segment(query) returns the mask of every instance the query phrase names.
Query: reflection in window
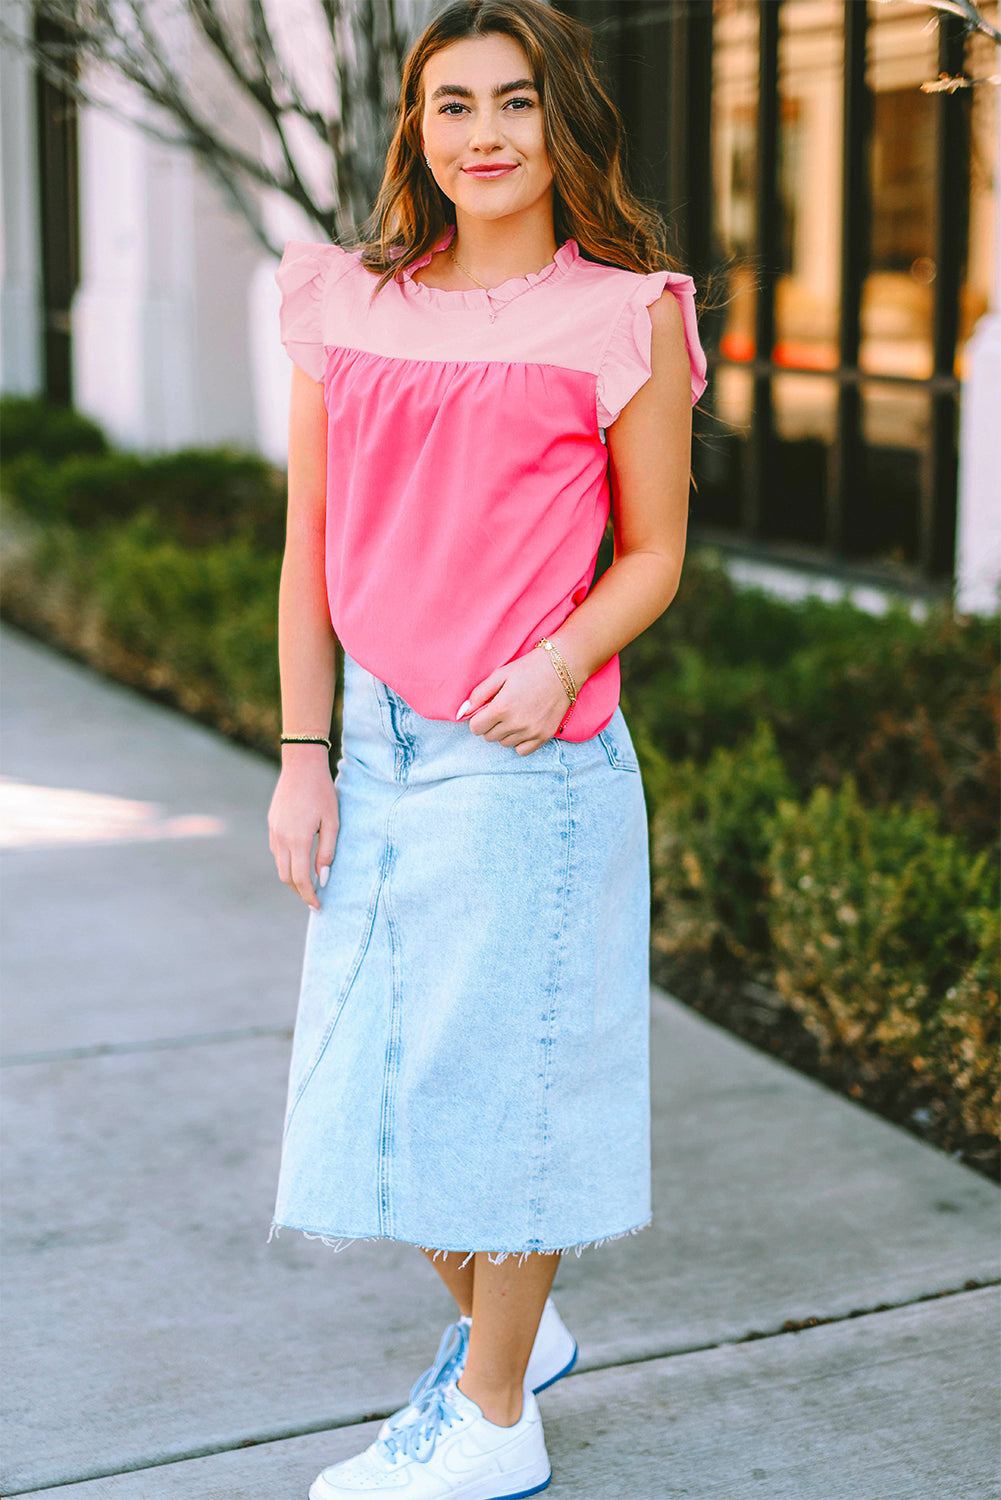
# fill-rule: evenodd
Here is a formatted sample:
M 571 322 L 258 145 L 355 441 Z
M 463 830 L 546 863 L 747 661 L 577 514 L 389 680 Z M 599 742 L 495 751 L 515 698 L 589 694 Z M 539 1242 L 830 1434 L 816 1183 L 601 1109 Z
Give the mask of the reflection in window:
M 834 369 L 838 363 L 843 65 L 843 6 L 836 0 L 786 0 L 780 12 L 779 63 L 779 140 L 778 183 L 781 223 L 782 273 L 776 287 L 776 340 L 772 361 L 785 368 Z M 809 397 L 808 385 L 801 383 L 804 397 Z
M 820 439 L 827 444 L 833 442 L 836 436 L 837 420 L 836 386 L 832 380 L 819 378 L 811 375 L 788 373 L 776 377 L 773 383 L 773 412 L 775 433 L 779 438 L 790 441 L 801 441 L 808 438 Z
M 715 373 L 715 413 L 723 423 L 746 434 L 751 424 L 753 404 L 753 385 L 749 372 L 732 366 L 721 365 Z
M 720 260 L 727 263 L 724 319 L 719 341 L 720 354 L 731 360 L 746 361 L 754 357 L 755 301 L 755 275 L 749 263 L 757 236 L 756 173 L 758 93 L 758 6 L 755 0 L 714 0 L 713 67 L 713 227 Z
M 872 130 L 870 146 L 871 237 L 870 268 L 862 293 L 860 367 L 871 373 L 927 378 L 933 373 L 932 325 L 934 297 L 936 121 L 939 105 L 936 95 L 921 93 L 921 84 L 938 76 L 937 29 L 907 0 L 878 0 L 870 4 L 867 46 L 867 82 L 872 95 Z
M 774 428 L 776 439 L 774 452 L 775 482 L 768 495 L 765 509 L 767 532 L 778 539 L 821 546 L 824 541 L 824 513 L 829 474 L 828 449 L 836 434 L 838 399 L 836 380 L 807 374 L 784 373 L 775 376 L 772 385 Z
M 920 474 L 930 421 L 930 399 L 925 389 L 875 382 L 862 386 L 862 422 L 865 488 L 869 503 L 865 520 L 864 543 L 857 549 L 863 554 L 891 565 L 912 565 L 918 560 L 920 545 L 920 517 L 919 512 Z
M 978 320 L 988 309 L 997 251 L 995 241 L 997 223 L 996 212 L 998 129 L 999 89 L 990 85 L 972 88 L 969 226 L 968 257 L 960 293 L 960 323 L 955 373 L 962 379 L 967 375 L 964 348 Z M 973 35 L 967 42 L 967 72 L 971 77 L 984 78 L 998 72 L 997 51 L 987 36 Z M 999 5 L 984 6 L 985 13 L 994 26 L 999 24 Z

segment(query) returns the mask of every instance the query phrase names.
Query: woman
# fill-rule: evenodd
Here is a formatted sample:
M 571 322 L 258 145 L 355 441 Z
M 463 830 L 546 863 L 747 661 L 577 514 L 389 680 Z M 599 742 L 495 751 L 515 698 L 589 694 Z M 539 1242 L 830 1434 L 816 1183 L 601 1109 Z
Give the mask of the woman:
M 561 1252 L 634 1232 L 650 1221 L 647 823 L 636 758 L 618 703 L 618 651 L 663 613 L 678 587 L 685 543 L 692 403 L 705 387 L 690 278 L 665 269 L 658 222 L 625 190 L 620 170 L 621 125 L 591 66 L 587 30 L 535 0 L 458 0 L 431 22 L 411 50 L 371 238 L 356 249 L 289 241 L 279 269 L 283 338 L 293 360 L 287 541 L 278 603 L 284 749 L 268 825 L 279 875 L 310 907 L 275 1223 L 335 1240 L 389 1236 L 428 1253 L 460 1309 L 432 1365 L 369 1450 L 316 1478 L 310 1500 L 400 1494 L 482 1500 L 535 1494 L 551 1477 L 535 1392 L 571 1368 L 577 1349 L 548 1296 Z M 332 784 L 328 756 L 337 634 L 345 659 L 342 755 Z M 608 514 L 612 483 L 615 561 L 590 588 Z

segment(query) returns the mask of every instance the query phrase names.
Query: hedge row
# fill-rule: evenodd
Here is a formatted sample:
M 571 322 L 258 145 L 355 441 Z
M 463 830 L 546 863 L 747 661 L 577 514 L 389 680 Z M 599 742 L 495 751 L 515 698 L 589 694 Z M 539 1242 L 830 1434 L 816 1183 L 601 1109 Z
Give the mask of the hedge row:
M 993 849 L 974 850 L 961 835 L 941 832 L 934 807 L 865 804 L 851 775 L 835 789 L 819 784 L 805 800 L 798 800 L 771 726 L 763 720 L 737 748 L 716 747 L 706 764 L 668 761 L 645 744 L 644 755 L 653 783 L 654 946 L 662 955 L 723 952 L 743 959 L 749 973 L 771 970 L 771 982 L 816 1039 L 822 1063 L 850 1054 L 869 1083 L 898 1078 L 908 1071 L 935 1100 L 939 1139 L 954 1148 L 967 1137 L 994 1134 L 1001 1102 L 999 1071 L 999 871 Z
M 81 531 L 66 525 L 26 528 L 19 517 L 5 523 L 6 563 L 3 610 L 8 619 L 60 644 L 113 676 L 149 691 L 273 756 L 280 727 L 276 605 L 281 555 L 262 552 L 240 538 L 196 548 L 180 543 L 151 511 L 141 511 L 127 520 L 96 530 Z
M 663 617 L 624 653 L 623 704 L 642 762 L 651 815 L 655 953 L 736 963 L 767 982 L 816 1040 L 821 1057 L 851 1056 L 864 1083 L 911 1079 L 934 1104 L 934 1139 L 952 1151 L 997 1133 L 999 1010 L 997 817 L 999 772 L 997 621 L 960 618 L 941 607 L 918 621 L 902 606 L 877 619 L 845 603 L 783 603 L 757 591 L 734 588 L 718 558 L 692 550 L 677 599 Z M 272 754 L 279 725 L 276 620 L 285 477 L 256 458 L 222 449 L 146 459 L 110 451 L 94 428 L 36 403 L 0 403 L 5 489 L 11 499 L 5 613 L 129 681 L 152 689 Z

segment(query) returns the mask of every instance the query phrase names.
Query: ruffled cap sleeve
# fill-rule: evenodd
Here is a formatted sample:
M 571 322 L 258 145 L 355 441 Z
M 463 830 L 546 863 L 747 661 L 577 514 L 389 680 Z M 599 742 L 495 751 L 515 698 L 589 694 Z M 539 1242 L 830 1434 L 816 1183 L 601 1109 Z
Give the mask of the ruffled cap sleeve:
M 670 270 L 644 274 L 630 294 L 613 329 L 601 361 L 597 382 L 597 404 L 598 424 L 602 429 L 611 425 L 631 398 L 651 376 L 652 325 L 648 309 L 668 286 L 681 307 L 691 375 L 692 403 L 698 402 L 706 387 L 706 356 L 699 340 L 695 304 L 695 288 L 693 278 Z
M 327 270 L 334 256 L 345 254 L 338 246 L 289 240 L 274 276 L 281 293 L 279 313 L 280 336 L 292 361 L 315 381 L 323 381 L 326 365 L 322 325 L 324 289 Z

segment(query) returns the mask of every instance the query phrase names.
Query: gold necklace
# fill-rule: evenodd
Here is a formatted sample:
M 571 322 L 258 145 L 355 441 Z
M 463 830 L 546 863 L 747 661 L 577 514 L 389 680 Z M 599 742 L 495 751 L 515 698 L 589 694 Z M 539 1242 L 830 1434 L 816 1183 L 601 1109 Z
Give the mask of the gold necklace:
M 450 250 L 450 257 L 453 261 L 453 263 L 480 287 L 485 290 L 491 290 L 481 282 L 465 267 L 458 261 L 454 253 L 454 250 Z

